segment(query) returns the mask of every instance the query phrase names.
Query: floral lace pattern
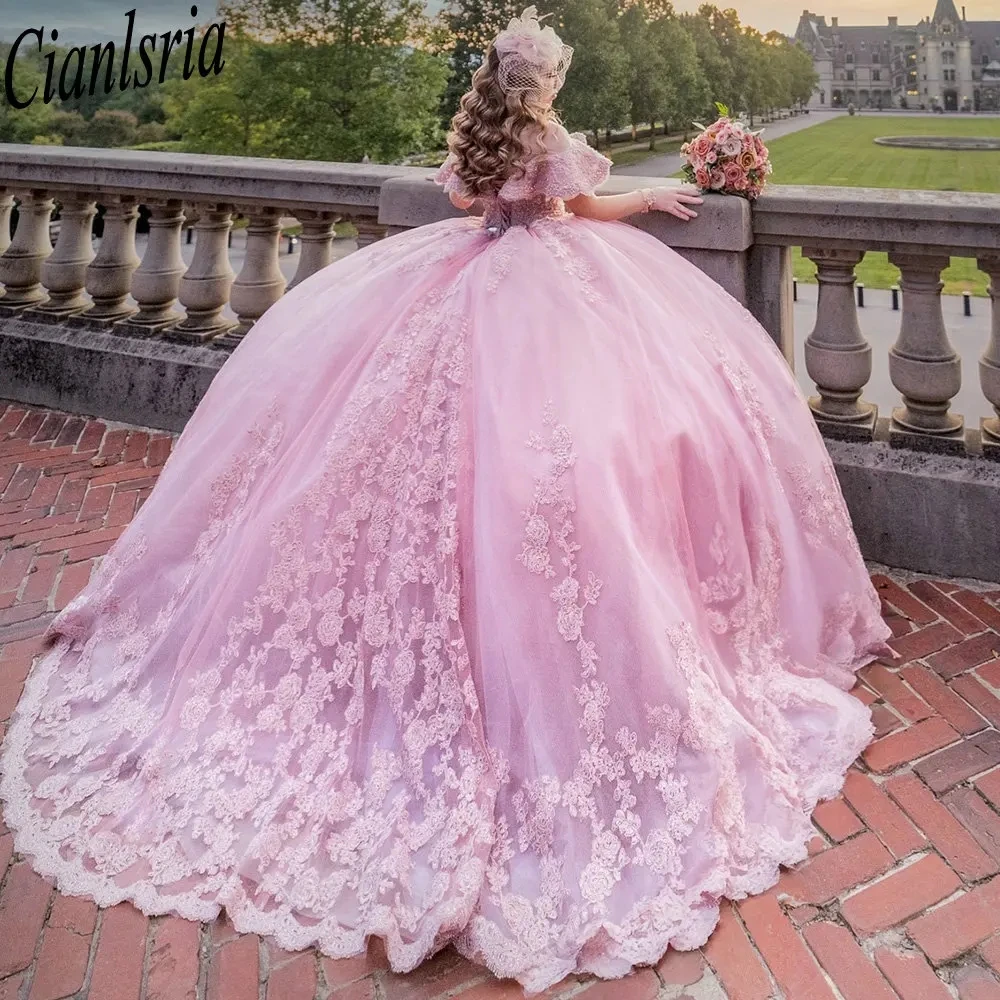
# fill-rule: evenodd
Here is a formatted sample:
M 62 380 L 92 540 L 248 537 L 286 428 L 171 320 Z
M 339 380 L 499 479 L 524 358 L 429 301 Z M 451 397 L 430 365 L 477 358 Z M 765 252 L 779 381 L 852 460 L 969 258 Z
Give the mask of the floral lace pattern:
M 54 648 L 34 667 L 4 743 L 0 789 L 18 849 L 70 893 L 210 921 L 225 907 L 236 928 L 339 957 L 363 953 L 369 934 L 384 938 L 391 966 L 404 972 L 447 943 L 536 992 L 577 971 L 612 977 L 707 940 L 718 918 L 718 899 L 762 891 L 805 853 L 813 805 L 837 792 L 847 767 L 872 735 L 868 711 L 845 691 L 888 634 L 854 540 L 833 469 L 779 358 L 722 291 L 643 232 L 535 210 L 595 184 L 601 163 L 577 148 L 573 183 L 551 165 L 533 175 L 546 189 L 518 203 L 529 223 L 493 238 L 475 221 L 454 219 L 379 242 L 315 275 L 273 306 L 220 372 L 149 499 L 91 584 L 53 623 Z
M 588 146 L 584 134 L 578 133 L 568 137 L 566 149 L 533 155 L 527 159 L 517 174 L 506 181 L 496 197 L 484 199 L 483 227 L 501 234 L 511 228 L 531 225 L 537 220 L 566 217 L 563 201 L 581 194 L 592 194 L 609 177 L 611 161 Z M 438 171 L 435 180 L 445 191 L 466 198 L 471 196 L 456 172 L 457 158 L 452 152 Z
M 601 654 L 587 633 L 588 609 L 597 607 L 605 584 L 586 568 L 587 559 L 575 539 L 575 497 L 570 479 L 577 457 L 569 427 L 557 420 L 550 402 L 541 418 L 546 435 L 532 434 L 526 444 L 546 459 L 547 469 L 536 478 L 531 505 L 523 511 L 524 530 L 517 561 L 531 574 L 550 580 L 554 630 L 578 654 L 580 684 L 574 689 L 579 710 L 580 756 L 571 775 L 548 774 L 520 783 L 505 780 L 499 797 L 501 816 L 487 873 L 488 893 L 458 947 L 502 976 L 516 976 L 530 989 L 542 989 L 579 966 L 557 960 L 561 939 L 590 939 L 587 970 L 614 976 L 624 956 L 636 965 L 655 962 L 667 947 L 694 948 L 704 943 L 718 919 L 718 896 L 737 898 L 766 889 L 776 880 L 779 866 L 804 859 L 814 804 L 837 793 L 847 766 L 872 738 L 873 728 L 864 708 L 842 705 L 843 696 L 824 682 L 807 681 L 784 647 L 779 617 L 783 567 L 774 530 L 760 519 L 751 542 L 752 577 L 733 568 L 732 547 L 719 524 L 707 547 L 717 571 L 699 583 L 705 612 L 718 644 L 704 646 L 691 622 L 670 626 L 667 636 L 687 686 L 677 703 L 646 704 L 644 726 L 607 729 L 614 689 L 600 672 Z M 865 661 L 857 651 L 882 637 L 884 628 L 862 598 L 849 598 L 828 618 L 826 647 L 838 643 L 849 667 Z M 748 756 L 773 795 L 766 810 L 786 810 L 792 835 L 779 836 L 743 797 Z M 801 710 L 842 715 L 844 730 L 820 746 L 790 721 Z M 616 893 L 646 875 L 656 876 L 663 889 L 631 906 L 622 919 Z M 577 836 L 592 844 L 589 862 L 576 872 L 568 871 L 559 846 L 575 842 Z M 535 858 L 536 881 L 530 894 L 513 891 L 513 864 L 523 873 L 527 854 Z M 736 661 L 736 697 L 715 682 L 721 657 Z M 713 793 L 689 786 L 688 772 L 717 775 Z M 614 947 L 601 943 L 604 933 L 613 935 Z M 501 805 L 510 799 L 514 823 Z M 861 620 L 859 635 L 849 632 Z
M 284 428 L 273 416 L 250 434 L 249 448 L 213 484 L 211 518 L 171 602 L 151 618 L 110 592 L 124 563 L 142 558 L 141 544 L 124 552 L 54 625 L 59 644 L 33 675 L 9 737 L 3 792 L 12 817 L 46 874 L 58 875 L 66 891 L 92 894 L 104 905 L 129 897 L 149 913 L 173 910 L 193 919 L 210 919 L 224 904 L 237 926 L 266 927 L 289 949 L 318 943 L 332 955 L 356 954 L 370 932 L 385 935 L 395 965 L 411 967 L 433 950 L 437 934 L 463 926 L 475 905 L 493 832 L 493 774 L 478 722 L 478 706 L 460 622 L 455 492 L 459 465 L 459 400 L 467 369 L 466 320 L 437 289 L 378 350 L 372 378 L 356 392 L 331 440 L 324 473 L 270 530 L 268 568 L 254 596 L 227 626 L 228 642 L 183 678 L 168 709 L 177 727 L 163 727 L 164 706 L 139 666 L 163 629 L 173 622 L 202 560 L 242 515 L 263 469 L 275 461 Z M 365 714 L 367 690 L 381 691 L 386 708 L 380 735 Z M 430 885 L 414 886 L 410 874 L 418 863 L 434 874 Z M 141 800 L 147 820 L 131 823 L 124 803 Z M 53 773 L 30 788 L 23 777 L 41 767 Z M 76 860 L 70 867 L 60 855 L 60 843 L 71 844 Z M 332 915 L 347 907 L 357 914 L 352 927 Z M 266 738 L 271 752 L 260 760 L 253 748 Z M 131 885 L 115 883 L 127 871 Z

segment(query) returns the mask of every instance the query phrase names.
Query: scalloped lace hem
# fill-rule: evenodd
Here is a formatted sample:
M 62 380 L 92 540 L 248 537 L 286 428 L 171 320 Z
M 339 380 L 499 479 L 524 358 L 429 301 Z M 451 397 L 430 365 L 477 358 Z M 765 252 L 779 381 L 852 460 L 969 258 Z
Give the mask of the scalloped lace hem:
M 699 949 L 707 942 L 719 921 L 721 900 L 737 900 L 765 892 L 778 882 L 781 870 L 808 858 L 808 843 L 816 833 L 810 819 L 817 804 L 840 794 L 849 768 L 875 736 L 870 713 L 861 702 L 848 730 L 831 743 L 827 757 L 815 775 L 804 777 L 802 821 L 796 835 L 761 851 L 747 871 L 716 871 L 682 894 L 670 889 L 639 902 L 621 925 L 598 919 L 581 934 L 565 956 L 541 956 L 509 942 L 502 950 L 492 946 L 497 937 L 491 922 L 457 900 L 440 905 L 422 921 L 427 929 L 415 939 L 404 937 L 398 920 L 387 906 L 361 928 L 347 929 L 332 917 L 307 926 L 299 923 L 290 911 L 262 911 L 246 899 L 238 876 L 220 886 L 213 901 L 197 893 L 166 894 L 147 881 L 121 887 L 110 878 L 85 868 L 76 858 L 64 858 L 56 843 L 40 831 L 29 804 L 31 793 L 24 776 L 29 715 L 43 697 L 42 677 L 33 669 L 12 719 L 0 755 L 0 800 L 6 804 L 4 819 L 13 835 L 15 849 L 64 894 L 90 897 L 102 908 L 129 901 L 147 916 L 173 915 L 199 922 L 212 922 L 225 911 L 236 931 L 270 938 L 287 952 L 313 948 L 336 960 L 365 954 L 369 936 L 382 938 L 391 970 L 407 974 L 448 944 L 501 979 L 516 979 L 529 995 L 542 992 L 569 975 L 592 975 L 606 980 L 623 978 L 636 968 L 653 965 L 672 947 L 682 951 Z M 880 655 L 871 651 L 848 669 L 855 673 Z

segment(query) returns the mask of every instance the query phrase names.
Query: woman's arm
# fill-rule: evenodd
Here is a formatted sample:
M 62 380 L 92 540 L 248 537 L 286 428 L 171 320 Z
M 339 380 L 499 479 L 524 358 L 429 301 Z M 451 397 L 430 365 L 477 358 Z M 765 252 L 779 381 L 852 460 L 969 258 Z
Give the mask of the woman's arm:
M 581 195 L 566 201 L 566 208 L 575 215 L 599 221 L 615 221 L 652 210 L 666 212 L 686 221 L 697 217 L 697 212 L 686 206 L 703 204 L 703 200 L 694 188 L 683 186 L 663 186 L 655 188 L 639 190 L 619 195 Z

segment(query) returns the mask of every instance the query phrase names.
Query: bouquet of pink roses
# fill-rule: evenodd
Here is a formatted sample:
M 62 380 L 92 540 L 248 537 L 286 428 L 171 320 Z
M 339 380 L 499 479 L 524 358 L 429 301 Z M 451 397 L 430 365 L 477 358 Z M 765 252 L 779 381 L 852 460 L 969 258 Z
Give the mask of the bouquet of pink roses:
M 751 131 L 744 121 L 730 117 L 728 108 L 717 103 L 720 118 L 708 128 L 695 122 L 702 134 L 681 148 L 682 157 L 685 162 L 684 172 L 688 180 L 706 193 L 735 194 L 754 201 L 766 187 L 766 178 L 772 171 L 768 150 L 760 138 L 760 132 Z

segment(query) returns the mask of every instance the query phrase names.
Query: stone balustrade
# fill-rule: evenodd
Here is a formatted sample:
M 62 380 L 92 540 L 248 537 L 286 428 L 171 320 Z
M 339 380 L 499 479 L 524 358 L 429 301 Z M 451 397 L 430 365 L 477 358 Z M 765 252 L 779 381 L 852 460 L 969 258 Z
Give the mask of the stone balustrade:
M 385 230 L 377 221 L 380 188 L 385 180 L 407 170 L 396 167 L 102 150 L 6 145 L 0 148 L 0 230 L 16 196 L 20 221 L 11 243 L 0 244 L 0 308 L 7 317 L 17 312 L 131 333 L 155 334 L 169 340 L 232 346 L 286 290 L 278 259 L 281 217 L 293 217 L 301 224 L 303 247 L 293 285 L 328 264 L 337 221 L 354 222 L 360 247 L 383 237 Z M 238 275 L 230 268 L 228 246 L 235 216 L 248 218 L 244 263 Z M 150 232 L 142 261 L 136 254 L 136 223 L 140 203 L 148 209 Z M 193 227 L 196 241 L 193 260 L 186 268 L 180 251 L 183 226 Z M 89 235 L 98 204 L 104 208 L 104 234 L 95 256 Z M 49 224 L 58 202 L 60 228 L 54 248 L 49 242 Z
M 335 223 L 352 221 L 358 249 L 400 231 L 459 214 L 430 181 L 434 171 L 413 168 L 26 146 L 0 145 L 0 397 L 169 429 L 180 429 L 232 348 L 287 288 L 279 261 L 282 219 L 297 219 L 301 251 L 289 288 L 331 263 Z M 693 224 L 655 213 L 629 219 L 696 264 L 752 311 L 792 364 L 794 353 L 791 253 L 796 246 L 817 265 L 820 298 L 815 324 L 804 345 L 807 374 L 816 386 L 810 405 L 830 448 L 867 555 L 896 566 L 1000 580 L 1000 460 L 1000 414 L 1000 196 L 882 190 L 775 187 L 752 207 L 741 199 L 710 197 Z M 979 384 L 995 415 L 972 428 L 951 408 L 964 376 L 942 315 L 942 273 L 952 256 L 975 258 L 992 280 L 992 332 L 979 364 Z M 901 273 L 900 328 L 887 361 L 900 403 L 886 415 L 864 397 L 872 371 L 872 351 L 858 324 L 854 274 L 866 251 L 886 251 Z M 953 518 L 993 526 L 984 534 L 955 541 L 944 526 Z M 247 219 L 242 262 L 234 273 L 229 246 L 235 217 Z M 662 182 L 657 178 L 611 177 L 604 189 L 608 194 Z M 150 227 L 141 258 L 137 253 L 136 228 L 141 206 Z M 90 230 L 99 206 L 103 211 L 103 235 L 95 249 Z M 186 228 L 196 244 L 187 264 L 181 250 Z M 16 201 L 19 222 L 11 239 L 7 222 Z M 59 206 L 58 237 L 50 240 L 50 219 Z
M 863 398 L 871 373 L 871 351 L 858 326 L 854 271 L 867 251 L 888 251 L 890 262 L 899 268 L 902 300 L 899 335 L 889 354 L 889 375 L 901 399 L 889 418 L 887 432 L 891 445 L 960 455 L 971 449 L 1000 459 L 997 419 L 986 420 L 969 435 L 962 415 L 953 412 L 950 404 L 962 386 L 961 363 L 949 339 L 942 311 L 942 274 L 953 257 L 974 258 L 991 280 L 993 307 L 993 336 L 985 349 L 979 372 L 982 392 L 1000 415 L 1000 358 L 997 332 L 1000 288 L 1000 197 L 992 195 L 795 187 L 781 187 L 761 199 L 753 210 L 754 246 L 786 248 L 798 245 L 816 265 L 820 297 L 815 326 L 805 343 L 806 368 L 817 389 L 810 403 L 822 430 L 829 437 L 870 441 L 877 435 L 877 408 Z M 792 337 L 791 327 L 777 331 L 779 337 Z

